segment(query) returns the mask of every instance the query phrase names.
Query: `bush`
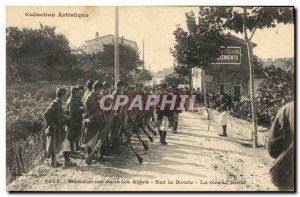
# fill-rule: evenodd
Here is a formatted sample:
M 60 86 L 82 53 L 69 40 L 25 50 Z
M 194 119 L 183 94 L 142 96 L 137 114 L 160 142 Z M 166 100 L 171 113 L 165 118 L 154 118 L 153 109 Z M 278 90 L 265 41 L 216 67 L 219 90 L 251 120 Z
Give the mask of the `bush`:
M 251 105 L 251 99 L 248 97 L 244 97 L 242 96 L 240 100 L 233 101 L 232 106 L 232 110 L 231 108 L 232 114 L 233 116 L 244 120 L 251 121 L 251 116 L 252 118 L 251 112 L 252 114 Z
M 273 65 L 264 69 L 265 80 L 261 83 L 256 93 L 257 117 L 257 121 L 258 125 L 265 127 L 270 128 L 275 117 L 279 109 L 284 105 L 289 102 L 294 100 L 294 75 L 293 71 L 287 71 L 280 68 L 275 68 Z M 242 97 L 240 101 L 234 102 L 232 112 L 235 117 L 246 120 L 251 121 L 251 101 L 249 97 Z
M 55 97 L 55 91 L 57 87 L 65 87 L 69 92 L 69 86 L 55 85 L 50 85 L 47 83 L 32 84 L 27 83 L 23 84 L 15 84 L 7 87 L 7 95 L 6 122 L 7 144 L 12 141 L 16 141 L 19 139 L 24 139 L 30 135 L 41 131 L 44 122 L 43 113 L 46 110 L 50 103 Z
M 261 126 L 271 127 L 273 121 L 279 109 L 284 105 L 289 102 L 294 100 L 294 75 L 293 71 L 289 70 L 284 70 L 280 68 L 275 68 L 273 65 L 264 69 L 265 79 L 259 87 L 256 93 L 257 113 L 257 119 Z

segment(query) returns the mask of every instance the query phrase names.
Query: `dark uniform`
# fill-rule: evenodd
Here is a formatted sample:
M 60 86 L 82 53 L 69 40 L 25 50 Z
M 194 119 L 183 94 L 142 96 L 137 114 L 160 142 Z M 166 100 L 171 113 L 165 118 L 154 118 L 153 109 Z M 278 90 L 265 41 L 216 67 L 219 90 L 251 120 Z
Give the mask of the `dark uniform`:
M 72 87 L 72 93 L 67 102 L 68 112 L 69 110 L 70 122 L 68 128 L 68 134 L 67 139 L 69 140 L 70 144 L 71 153 L 76 154 L 75 150 L 74 149 L 75 141 L 78 141 L 79 138 L 80 140 L 82 127 L 82 122 L 83 106 L 77 94 L 79 94 L 79 88 L 75 87 Z M 76 146 L 79 146 L 79 144 L 76 144 Z
M 60 99 L 61 95 L 65 95 L 65 90 L 63 89 L 58 89 L 56 94 L 59 96 L 54 100 L 52 102 L 45 112 L 44 113 L 44 117 L 47 125 L 46 134 L 47 135 L 46 148 L 48 157 L 51 157 L 51 166 L 54 167 L 62 165 L 60 164 L 56 161 L 56 154 L 61 151 L 63 152 L 65 160 L 65 166 L 72 166 L 77 165 L 70 161 L 69 156 L 70 147 L 68 141 L 66 137 L 67 136 L 67 132 L 64 128 L 68 119 L 68 117 L 64 114 L 62 106 L 62 102 Z
M 174 111 L 174 118 L 173 133 L 175 133 L 176 135 L 177 131 L 178 124 L 179 118 L 179 113 L 182 113 L 182 110 L 178 108 L 180 108 L 181 99 L 179 89 L 176 88 L 176 91 L 174 93 L 176 96 L 176 101 Z
M 119 106 L 118 109 L 114 109 L 114 118 L 113 122 L 114 122 L 111 133 L 112 148 L 113 152 L 118 152 L 121 142 L 120 137 L 120 133 L 124 122 L 125 112 L 123 109 L 121 112 L 122 106 Z M 125 85 L 126 84 L 122 81 L 118 81 L 117 86 L 117 88 L 113 91 L 112 96 L 113 101 L 114 105 L 113 106 L 116 104 L 116 100 L 119 95 L 123 95 L 123 88 Z M 121 100 L 120 102 L 122 102 Z
M 283 166 L 275 168 L 276 166 L 272 167 L 279 172 L 276 173 L 283 175 L 279 177 L 272 177 L 273 183 L 281 190 L 294 190 L 294 181 L 295 177 L 294 172 L 294 129 L 295 123 L 294 112 L 294 102 L 290 102 L 281 108 L 278 112 L 271 128 L 269 137 L 268 146 L 269 155 L 276 159 L 277 159 L 274 165 L 280 165 L 278 162 L 280 158 L 284 164 L 284 168 Z M 288 150 L 289 150 L 285 155 L 281 157 L 281 154 Z
M 86 144 L 87 150 L 87 154 L 89 154 L 92 150 L 92 149 L 95 144 L 94 144 L 92 139 L 96 136 L 100 128 L 101 123 L 100 118 L 99 106 L 97 100 L 98 102 L 98 94 L 95 92 L 91 92 L 93 93 L 90 93 L 86 100 L 84 104 L 85 112 L 86 113 L 84 122 L 86 129 L 85 128 L 85 133 L 83 141 L 84 144 Z

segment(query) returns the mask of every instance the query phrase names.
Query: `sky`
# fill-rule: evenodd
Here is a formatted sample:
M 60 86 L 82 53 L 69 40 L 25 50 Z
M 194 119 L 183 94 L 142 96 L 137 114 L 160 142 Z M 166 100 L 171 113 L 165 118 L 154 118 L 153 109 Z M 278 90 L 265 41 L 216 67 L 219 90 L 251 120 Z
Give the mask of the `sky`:
M 147 70 L 150 66 L 151 73 L 173 66 L 173 58 L 170 53 L 170 49 L 174 44 L 175 41 L 173 33 L 179 23 L 181 27 L 186 28 L 185 21 L 185 13 L 191 11 L 197 12 L 199 7 L 165 7 L 119 7 L 119 35 L 130 40 L 136 41 L 138 45 L 141 59 L 142 57 L 142 42 L 144 38 L 145 54 L 144 54 Z M 6 26 L 14 26 L 32 28 L 39 28 L 39 24 L 47 25 L 56 27 L 56 32 L 64 34 L 68 39 L 72 46 L 80 46 L 84 44 L 86 40 L 93 39 L 98 31 L 100 36 L 110 34 L 114 34 L 115 30 L 115 7 L 73 7 L 45 7 L 10 7 L 8 6 L 6 10 Z M 252 40 L 258 46 L 254 48 L 254 54 L 263 59 L 271 58 L 294 57 L 294 25 L 279 25 L 275 28 L 271 29 L 257 30 Z M 61 18 L 57 17 L 59 12 L 64 13 L 69 13 L 88 14 L 88 18 Z M 56 17 L 34 17 L 26 16 L 26 13 L 43 13 L 56 14 Z M 235 35 L 242 38 L 242 35 Z

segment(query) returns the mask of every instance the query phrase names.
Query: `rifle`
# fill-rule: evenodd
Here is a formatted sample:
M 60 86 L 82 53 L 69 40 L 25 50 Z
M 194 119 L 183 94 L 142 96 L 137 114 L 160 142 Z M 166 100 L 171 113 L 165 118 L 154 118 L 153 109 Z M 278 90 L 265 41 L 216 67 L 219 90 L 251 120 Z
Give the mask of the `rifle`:
M 94 147 L 91 153 L 86 159 L 85 163 L 89 165 L 91 165 L 93 159 L 96 154 L 98 153 L 102 146 L 106 137 L 108 134 L 112 124 L 114 116 L 113 112 L 112 110 L 107 119 L 106 125 L 102 131 L 104 132 L 97 134 L 101 136 L 99 136 L 97 144 Z
M 208 99 L 210 107 L 210 111 L 208 111 L 208 116 L 209 120 L 208 127 L 208 132 L 210 128 L 211 116 L 212 110 L 211 97 L 209 94 L 209 99 Z
M 136 123 L 134 119 L 132 119 L 134 118 L 130 116 L 130 122 L 132 123 L 133 127 L 133 129 L 137 137 L 141 142 L 144 148 L 144 150 L 148 150 L 149 148 L 148 143 L 141 138 L 138 132 L 139 126 L 137 122 L 138 121 L 137 114 L 133 114 L 134 117 L 135 115 Z
M 53 136 L 53 150 L 54 154 L 53 152 L 54 166 L 56 172 L 56 166 L 57 168 L 56 163 L 56 132 L 58 131 L 54 131 Z
M 147 128 L 152 132 L 154 136 L 157 136 L 157 134 L 154 128 L 152 128 L 152 127 L 149 122 L 149 121 L 145 119 Z M 155 124 L 156 124 L 156 123 L 155 122 Z

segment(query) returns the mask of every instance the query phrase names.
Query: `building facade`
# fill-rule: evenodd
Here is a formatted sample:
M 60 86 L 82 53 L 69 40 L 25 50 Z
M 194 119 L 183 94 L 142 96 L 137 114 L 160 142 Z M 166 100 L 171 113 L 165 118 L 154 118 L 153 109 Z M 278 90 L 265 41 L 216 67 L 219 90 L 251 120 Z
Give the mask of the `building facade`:
M 220 58 L 219 57 L 215 64 L 208 65 L 204 73 L 201 68 L 192 68 L 192 88 L 196 90 L 203 91 L 204 78 L 205 78 L 206 84 L 207 92 L 217 93 L 220 85 L 224 87 L 224 91 L 228 94 L 236 96 L 249 95 L 250 91 L 250 84 L 249 80 L 250 78 L 249 63 L 247 45 L 246 41 L 233 36 L 226 37 L 227 41 L 227 46 L 223 48 Z M 262 79 L 260 78 L 254 81 L 255 85 L 255 88 L 257 88 Z M 255 44 L 252 45 L 256 46 Z
M 98 32 L 96 32 L 95 37 L 94 39 L 89 40 L 85 41 L 86 45 L 86 52 L 89 53 L 96 53 L 100 51 L 103 51 L 103 46 L 106 44 L 114 44 L 114 35 L 111 34 L 103 36 L 100 37 Z M 120 38 L 119 39 L 119 44 L 124 44 L 129 46 L 138 51 L 138 47 L 136 42 L 134 41 L 129 40 L 122 37 Z

